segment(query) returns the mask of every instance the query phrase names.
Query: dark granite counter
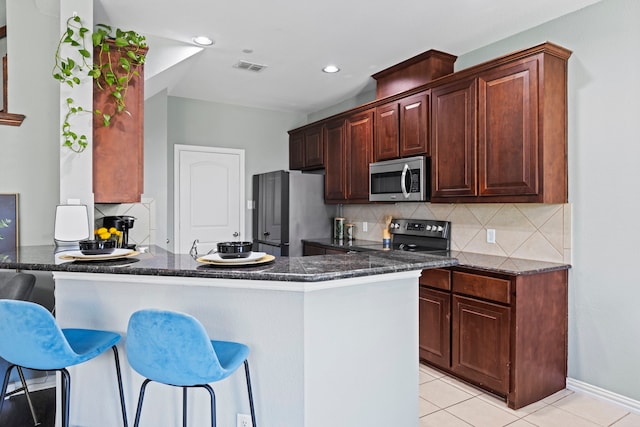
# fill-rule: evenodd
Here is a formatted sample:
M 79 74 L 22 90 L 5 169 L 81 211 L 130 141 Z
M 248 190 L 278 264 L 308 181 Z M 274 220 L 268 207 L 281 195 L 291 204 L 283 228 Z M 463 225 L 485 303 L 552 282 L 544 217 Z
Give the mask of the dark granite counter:
M 0 269 L 12 269 L 137 275 L 235 279 L 303 282 L 315 282 L 399 272 L 451 266 L 458 264 L 455 259 L 445 257 L 394 251 L 361 252 L 342 255 L 335 255 L 304 257 L 277 257 L 273 263 L 250 267 L 232 266 L 218 266 L 196 262 L 190 255 L 174 254 L 157 247 L 151 247 L 147 252 L 131 257 L 108 261 L 64 261 L 58 258 L 63 252 L 56 254 L 54 246 L 25 246 L 20 248 L 17 254 L 0 254 Z
M 458 260 L 458 267 L 466 267 L 489 272 L 516 275 L 536 274 L 540 273 L 567 269 L 572 266 L 566 264 L 541 261 L 480 254 L 460 251 L 450 251 L 449 256 Z M 330 248 L 364 252 L 373 251 L 389 251 L 382 248 L 382 242 L 369 241 L 367 240 L 339 241 L 332 239 L 303 240 L 312 243 Z

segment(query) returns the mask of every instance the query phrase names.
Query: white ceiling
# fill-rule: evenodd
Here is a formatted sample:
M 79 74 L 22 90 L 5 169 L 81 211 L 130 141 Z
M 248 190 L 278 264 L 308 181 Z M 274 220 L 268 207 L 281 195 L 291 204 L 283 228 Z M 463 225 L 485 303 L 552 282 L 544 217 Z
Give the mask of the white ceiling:
M 430 49 L 437 49 L 457 56 L 599 1 L 593 0 L 327 0 L 320 1 L 298 0 L 97 0 L 93 22 L 108 24 L 126 30 L 135 30 L 147 36 L 150 48 L 146 70 L 146 96 L 167 88 L 169 95 L 259 108 L 306 113 L 317 111 L 345 100 L 374 87 L 370 75 Z M 210 48 L 196 48 L 191 42 L 191 37 L 202 34 L 208 35 L 217 42 Z M 237 69 L 232 66 L 240 60 L 266 65 L 266 69 L 258 73 Z M 341 66 L 342 72 L 335 74 L 322 73 L 321 68 L 329 62 Z

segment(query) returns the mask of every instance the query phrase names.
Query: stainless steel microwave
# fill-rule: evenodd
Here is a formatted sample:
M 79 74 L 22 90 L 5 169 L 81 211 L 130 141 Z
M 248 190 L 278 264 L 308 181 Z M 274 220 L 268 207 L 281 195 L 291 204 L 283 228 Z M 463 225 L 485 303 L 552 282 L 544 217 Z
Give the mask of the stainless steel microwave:
M 430 201 L 430 160 L 424 156 L 418 156 L 414 157 L 397 159 L 372 163 L 369 166 L 369 201 L 385 201 L 402 202 L 425 201 Z

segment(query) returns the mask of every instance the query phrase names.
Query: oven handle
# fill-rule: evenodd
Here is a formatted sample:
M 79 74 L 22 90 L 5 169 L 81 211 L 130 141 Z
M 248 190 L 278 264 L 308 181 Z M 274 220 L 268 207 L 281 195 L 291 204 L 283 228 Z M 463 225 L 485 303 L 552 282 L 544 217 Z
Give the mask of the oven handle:
M 408 165 L 408 164 L 405 163 L 402 173 L 401 178 L 401 188 L 403 195 L 405 199 L 409 197 L 410 195 L 407 190 L 406 181 L 406 177 L 408 172 L 409 174 L 409 178 L 411 175 L 411 171 Z

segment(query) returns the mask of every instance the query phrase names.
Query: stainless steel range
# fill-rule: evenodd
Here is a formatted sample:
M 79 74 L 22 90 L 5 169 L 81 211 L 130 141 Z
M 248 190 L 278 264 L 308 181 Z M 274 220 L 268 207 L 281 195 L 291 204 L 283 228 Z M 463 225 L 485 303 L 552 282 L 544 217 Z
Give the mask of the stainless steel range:
M 389 229 L 393 237 L 392 242 L 392 249 L 419 252 L 429 252 L 448 256 L 451 240 L 450 241 L 451 223 L 447 221 L 411 219 L 392 219 Z

